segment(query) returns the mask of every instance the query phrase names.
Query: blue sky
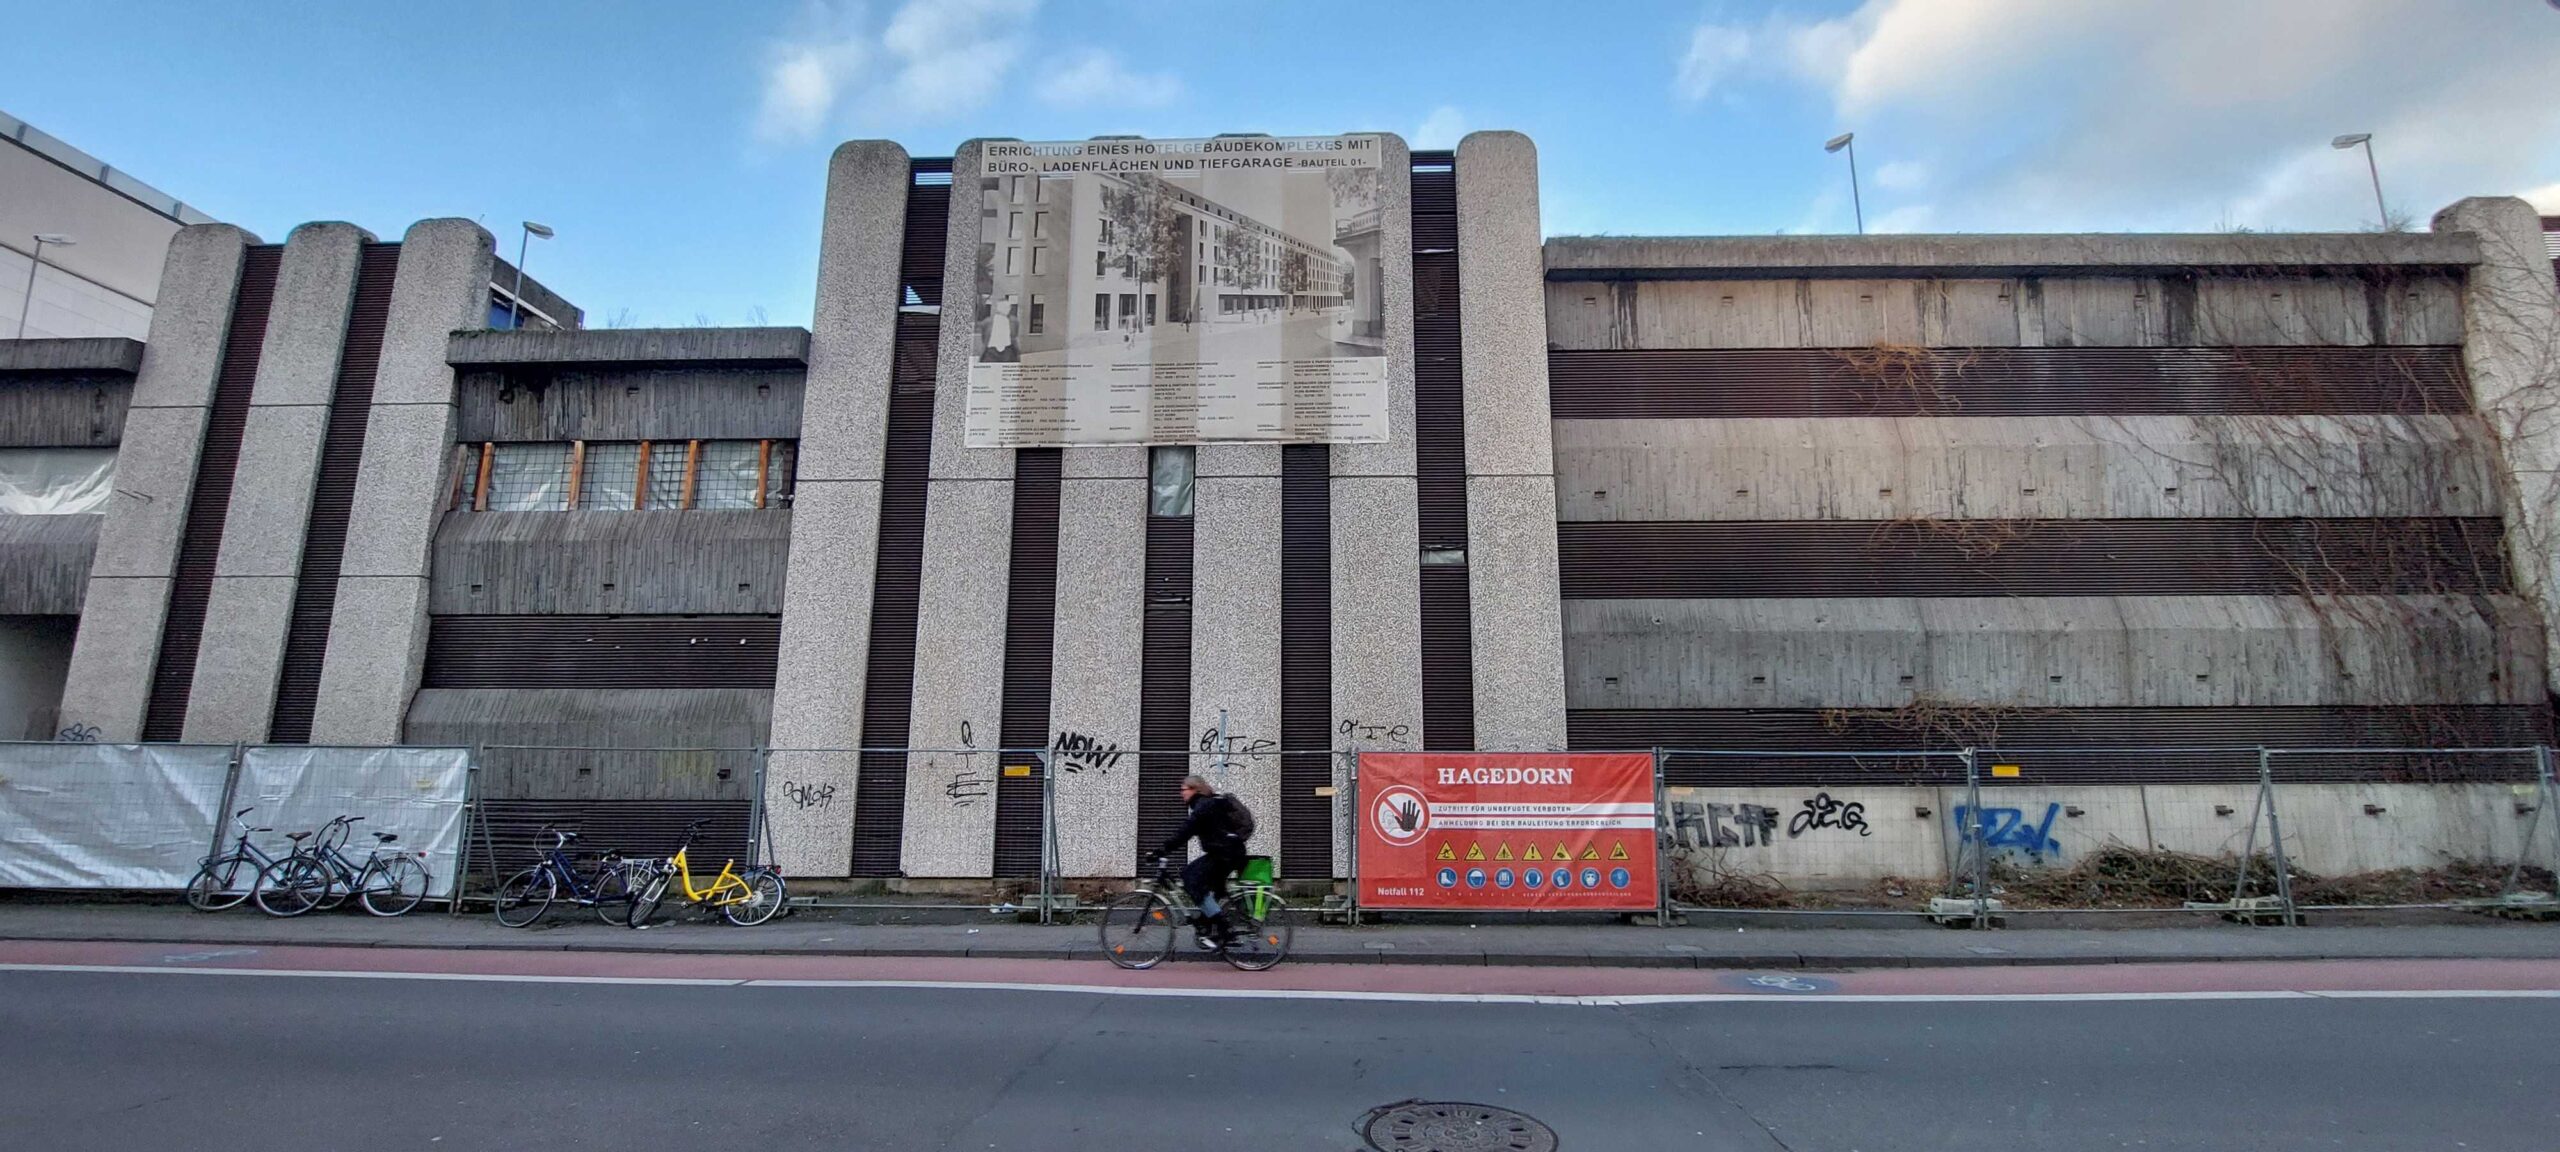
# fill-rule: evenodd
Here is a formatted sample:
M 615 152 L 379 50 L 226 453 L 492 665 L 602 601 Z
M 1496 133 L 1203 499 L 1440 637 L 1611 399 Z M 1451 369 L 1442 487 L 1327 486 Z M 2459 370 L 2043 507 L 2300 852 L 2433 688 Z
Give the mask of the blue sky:
M 1548 233 L 1771 233 L 1851 229 L 1845 165 L 1819 148 L 1833 132 L 1855 128 L 1870 229 L 1905 231 L 2352 229 L 2374 226 L 2372 193 L 2357 158 L 2327 148 L 2334 133 L 2373 131 L 2392 208 L 2417 222 L 2461 194 L 2525 194 L 2560 212 L 2560 7 L 2545 0 L 1844 0 L 1832 3 L 1280 3 L 1150 0 L 796 0 L 790 3 L 133 3 L 0 0 L 0 107 L 194 204 L 276 240 L 304 219 L 349 219 L 388 238 L 426 215 L 479 217 L 512 256 L 517 221 L 530 217 L 560 230 L 529 262 L 600 324 L 807 323 L 826 154 L 839 139 L 888 136 L 924 156 L 978 134 L 1054 140 L 1126 132 L 1159 136 L 1395 130 L 1421 146 L 1446 146 L 1470 128 L 1518 128 L 1538 141 Z

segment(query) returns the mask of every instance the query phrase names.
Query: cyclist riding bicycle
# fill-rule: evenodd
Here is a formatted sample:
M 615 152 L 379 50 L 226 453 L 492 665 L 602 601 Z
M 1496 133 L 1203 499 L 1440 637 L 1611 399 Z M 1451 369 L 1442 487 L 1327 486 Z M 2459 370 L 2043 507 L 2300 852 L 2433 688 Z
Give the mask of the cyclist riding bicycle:
M 1205 777 L 1196 774 L 1187 776 L 1180 789 L 1188 811 L 1182 826 L 1163 844 L 1153 858 L 1160 860 L 1184 849 L 1188 841 L 1197 837 L 1203 854 L 1185 865 L 1181 875 L 1185 892 L 1200 911 L 1193 921 L 1198 946 L 1205 951 L 1223 947 L 1228 930 L 1218 901 L 1227 883 L 1248 861 L 1247 844 L 1255 829 L 1253 814 L 1234 796 L 1220 793 Z

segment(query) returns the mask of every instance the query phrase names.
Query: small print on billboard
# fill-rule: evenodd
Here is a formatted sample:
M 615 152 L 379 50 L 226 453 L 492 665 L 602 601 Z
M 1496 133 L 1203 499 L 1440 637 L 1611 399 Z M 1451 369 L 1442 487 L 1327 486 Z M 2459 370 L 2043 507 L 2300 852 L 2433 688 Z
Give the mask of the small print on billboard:
M 1655 791 L 1652 756 L 1645 753 L 1363 753 L 1359 759 L 1360 818 L 1357 872 L 1360 904 L 1377 908 L 1643 911 L 1658 906 Z

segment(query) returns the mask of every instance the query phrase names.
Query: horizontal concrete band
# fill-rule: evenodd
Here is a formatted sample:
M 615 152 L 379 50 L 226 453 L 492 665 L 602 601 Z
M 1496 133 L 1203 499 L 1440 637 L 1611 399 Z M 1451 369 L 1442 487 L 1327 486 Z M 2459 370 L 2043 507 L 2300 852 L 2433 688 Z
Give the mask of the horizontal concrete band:
M 631 363 L 668 364 L 701 362 L 806 363 L 811 332 L 797 327 L 561 330 L 478 330 L 453 333 L 446 346 L 446 362 L 455 366 L 530 364 L 549 365 Z
M 2251 416 L 1867 417 L 1747 419 L 1559 420 L 1554 428 L 1559 514 L 1567 522 L 1622 521 L 2181 518 L 2185 517 L 2498 516 L 2493 439 L 2476 418 L 2464 416 Z
M 2352 266 L 2385 267 L 2462 267 L 2480 262 L 2481 246 L 2473 235 L 2461 232 L 2414 233 L 2192 234 L 2014 234 L 1827 236 L 1556 237 L 1546 241 L 1544 253 L 1549 277 L 1595 272 L 1707 275 L 1819 270 L 1844 274 L 1868 270 L 2139 269 L 2191 270 Z
M 1917 890 L 1949 874 L 1965 844 L 1966 789 L 1853 786 L 1842 788 L 1675 788 L 1666 799 L 1676 842 L 1693 869 L 1764 874 L 1791 886 L 1820 889 L 1864 886 L 1899 876 Z M 2331 876 L 2398 868 L 2433 868 L 2457 861 L 2512 862 L 2523 850 L 2536 798 L 2512 784 L 2331 784 L 2280 784 L 2276 799 L 2287 859 L 2295 870 Z M 2234 858 L 2251 843 L 2251 815 L 2259 790 L 2252 784 L 2091 786 L 2005 782 L 1981 789 L 1983 835 L 1995 858 L 2015 867 L 2068 867 L 2111 845 Z M 2273 840 L 2262 818 L 2255 829 L 2255 849 L 2271 856 Z M 2534 837 L 2538 846 L 2550 843 L 2547 829 Z
M 88 337 L 84 338 L 24 339 L 0 341 L 0 374 L 31 373 L 103 373 L 130 376 L 139 372 L 145 346 L 141 341 L 120 337 Z
M 2382 704 L 2539 704 L 2543 655 L 2539 624 L 2525 601 L 2515 597 L 2363 597 L 2199 596 L 1892 599 L 1567 600 L 1564 612 L 1568 704 L 1577 709 L 1787 708 L 1899 708 L 1920 700 L 2040 707 L 2326 706 Z
M 1799 273 L 1771 279 L 1737 272 L 1718 280 L 1618 282 L 1551 278 L 1545 293 L 1549 347 L 1566 349 L 1865 347 L 1878 344 L 1942 347 L 2083 347 L 2457 345 L 2464 339 L 2459 279 L 2425 270 L 2378 277 L 2280 275 L 2258 269 L 2247 275 L 2161 278 L 2119 274 L 2063 277 L 1968 277 L 1958 268 L 1916 267 L 1894 279 L 1818 279 Z

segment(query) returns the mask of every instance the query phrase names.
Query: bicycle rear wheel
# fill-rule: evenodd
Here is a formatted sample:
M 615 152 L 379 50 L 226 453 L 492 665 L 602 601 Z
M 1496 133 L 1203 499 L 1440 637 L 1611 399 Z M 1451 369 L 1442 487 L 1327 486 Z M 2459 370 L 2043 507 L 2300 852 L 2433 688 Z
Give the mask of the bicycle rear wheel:
M 537 866 L 515 874 L 500 886 L 495 897 L 495 914 L 501 924 L 510 927 L 525 927 L 537 920 L 546 912 L 556 893 L 556 879 L 547 867 Z
M 653 867 L 644 874 L 634 877 L 628 912 L 624 920 L 626 926 L 635 929 L 643 928 L 659 907 L 670 881 L 669 873 L 662 869 Z
M 230 855 L 203 863 L 189 885 L 186 896 L 189 905 L 200 911 L 210 912 L 232 908 L 249 899 L 255 886 L 258 871 L 248 857 L 238 855 Z
M 730 924 L 738 926 L 753 926 L 766 922 L 783 908 L 786 896 L 783 880 L 777 872 L 762 868 L 751 868 L 740 875 L 748 890 L 747 899 L 721 905 L 720 912 Z
M 367 880 L 359 901 L 367 912 L 378 917 L 392 917 L 402 915 L 416 908 L 425 898 L 430 881 L 426 868 L 414 858 L 403 856 L 388 861 Z
M 599 874 L 593 907 L 602 922 L 613 925 L 628 925 L 633 902 L 633 869 L 627 864 L 619 864 Z
M 1125 894 L 1106 906 L 1100 924 L 1100 942 L 1106 958 L 1121 968 L 1141 970 L 1151 968 L 1165 959 L 1174 948 L 1181 919 L 1167 899 L 1158 893 L 1142 891 Z
M 290 918 L 305 914 L 322 905 L 328 898 L 334 878 L 325 864 L 309 856 L 293 855 L 278 861 L 262 870 L 253 891 L 253 898 L 262 911 L 280 918 Z
M 1233 897 L 1224 911 L 1232 930 L 1220 954 L 1233 966 L 1244 971 L 1261 971 L 1273 967 L 1285 957 L 1293 934 L 1287 906 L 1279 897 L 1266 891 L 1247 891 Z

